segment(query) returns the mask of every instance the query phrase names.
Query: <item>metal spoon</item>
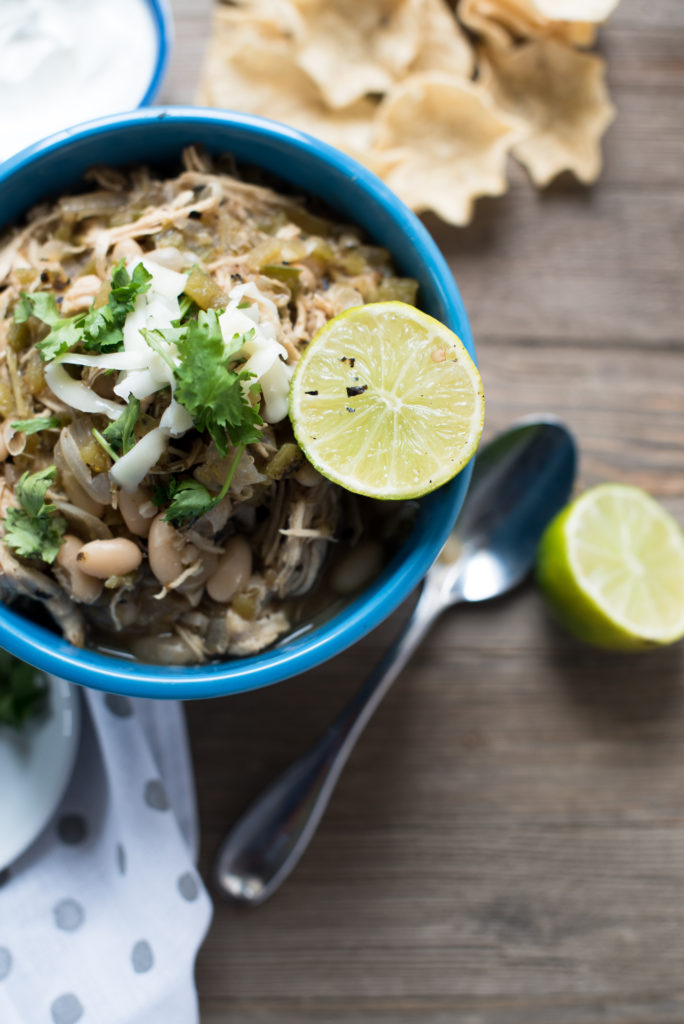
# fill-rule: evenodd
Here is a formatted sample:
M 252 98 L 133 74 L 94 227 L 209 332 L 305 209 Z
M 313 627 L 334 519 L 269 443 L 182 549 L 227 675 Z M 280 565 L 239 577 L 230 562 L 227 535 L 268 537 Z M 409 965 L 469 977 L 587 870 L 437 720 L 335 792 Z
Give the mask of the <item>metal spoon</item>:
M 576 449 L 570 433 L 560 422 L 548 418 L 522 421 L 480 449 L 463 509 L 444 549 L 425 577 L 420 596 L 406 628 L 341 714 L 333 721 L 319 741 L 257 797 L 227 835 L 215 864 L 216 885 L 233 900 L 256 906 L 269 897 L 289 875 L 311 840 L 343 768 L 364 727 L 433 622 L 447 608 L 459 602 L 477 602 L 500 596 L 519 584 L 532 568 L 539 539 L 550 518 L 568 501 L 575 473 Z

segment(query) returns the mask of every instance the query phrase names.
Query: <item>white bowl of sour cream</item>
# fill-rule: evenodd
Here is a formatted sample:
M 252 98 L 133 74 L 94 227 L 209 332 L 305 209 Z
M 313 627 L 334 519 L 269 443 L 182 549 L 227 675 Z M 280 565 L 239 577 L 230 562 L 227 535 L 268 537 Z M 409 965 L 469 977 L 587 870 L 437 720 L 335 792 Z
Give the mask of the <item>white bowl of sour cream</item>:
M 0 0 L 0 104 L 2 128 L 0 135 L 0 162 L 45 136 L 96 117 L 134 109 L 151 103 L 159 90 L 168 61 L 172 37 L 172 20 L 165 0 Z

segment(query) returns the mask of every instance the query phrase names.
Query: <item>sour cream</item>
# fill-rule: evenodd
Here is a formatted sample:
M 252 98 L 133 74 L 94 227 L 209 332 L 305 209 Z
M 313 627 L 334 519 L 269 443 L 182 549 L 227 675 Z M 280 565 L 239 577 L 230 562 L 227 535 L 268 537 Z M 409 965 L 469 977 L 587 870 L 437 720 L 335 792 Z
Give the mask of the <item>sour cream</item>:
M 25 146 L 56 131 L 92 118 L 138 107 L 148 89 L 156 66 L 159 47 L 159 34 L 147 0 L 0 0 L 0 160 L 5 159 Z

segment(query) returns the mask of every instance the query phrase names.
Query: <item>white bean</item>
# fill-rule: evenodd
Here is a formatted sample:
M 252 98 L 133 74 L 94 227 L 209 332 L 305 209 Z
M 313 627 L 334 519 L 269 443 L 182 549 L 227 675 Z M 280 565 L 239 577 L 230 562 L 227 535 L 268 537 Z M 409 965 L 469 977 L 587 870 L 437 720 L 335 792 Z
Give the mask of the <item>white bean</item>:
M 142 553 L 137 544 L 126 538 L 119 537 L 105 540 L 99 539 L 89 542 L 82 547 L 76 556 L 76 560 L 81 571 L 99 579 L 106 579 L 112 576 L 124 576 L 138 568 L 142 560 Z
M 335 592 L 343 596 L 348 596 L 358 591 L 369 582 L 381 570 L 383 558 L 383 550 L 381 545 L 374 541 L 367 541 L 360 544 L 341 559 L 333 568 L 330 579 L 330 583 Z
M 206 587 L 207 592 L 212 599 L 220 603 L 227 603 L 241 589 L 250 578 L 252 569 L 252 552 L 247 540 L 241 535 L 236 535 L 229 540 L 214 572 L 207 582 Z
M 177 579 L 187 566 L 183 559 L 185 541 L 172 525 L 164 520 L 163 514 L 158 514 L 152 522 L 149 533 L 148 542 L 148 558 L 151 571 L 160 583 L 165 586 Z
M 120 489 L 118 496 L 118 506 L 127 528 L 136 536 L 148 537 L 153 519 L 156 514 L 156 509 L 151 503 L 151 493 L 148 488 L 140 487 L 132 493 Z M 151 514 L 145 515 L 145 511 Z
M 101 594 L 103 587 L 101 580 L 83 572 L 77 561 L 79 553 L 84 546 L 83 541 L 74 535 L 65 534 L 55 561 L 55 574 L 63 587 L 75 601 L 86 604 L 94 602 Z

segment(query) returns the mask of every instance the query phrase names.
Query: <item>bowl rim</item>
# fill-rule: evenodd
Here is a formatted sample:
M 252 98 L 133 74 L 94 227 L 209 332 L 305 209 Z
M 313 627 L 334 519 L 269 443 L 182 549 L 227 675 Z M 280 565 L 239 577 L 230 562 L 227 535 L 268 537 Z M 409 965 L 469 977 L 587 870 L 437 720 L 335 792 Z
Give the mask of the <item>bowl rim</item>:
M 153 102 L 160 90 L 167 71 L 174 43 L 174 22 L 168 0 L 145 0 L 150 11 L 156 32 L 158 42 L 157 51 L 150 81 L 143 95 L 138 104 L 139 108 L 147 106 Z
M 381 623 L 416 588 L 448 536 L 463 501 L 472 471 L 472 460 L 456 477 L 420 501 L 418 524 L 423 523 L 418 540 L 407 553 L 400 549 L 373 584 L 323 624 L 286 637 L 283 642 L 255 655 L 200 666 L 162 666 L 124 659 L 86 648 L 76 648 L 61 637 L 0 603 L 0 646 L 42 670 L 92 688 L 148 698 L 189 699 L 213 697 L 248 691 L 270 685 L 315 667 L 349 647 Z M 137 125 L 151 125 L 159 121 L 183 126 L 196 124 L 213 125 L 281 144 L 345 175 L 354 189 L 366 194 L 409 240 L 419 259 L 428 267 L 434 288 L 449 315 L 446 323 L 458 332 L 474 360 L 475 350 L 466 311 L 448 264 L 426 227 L 380 179 L 354 159 L 302 131 L 268 119 L 244 113 L 189 106 L 152 107 L 104 117 L 62 131 L 30 145 L 0 166 L 0 191 L 4 183 L 50 156 L 103 134 L 124 132 Z

